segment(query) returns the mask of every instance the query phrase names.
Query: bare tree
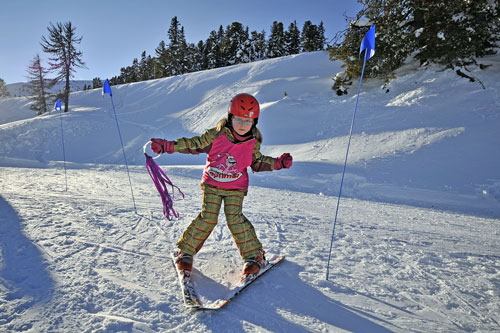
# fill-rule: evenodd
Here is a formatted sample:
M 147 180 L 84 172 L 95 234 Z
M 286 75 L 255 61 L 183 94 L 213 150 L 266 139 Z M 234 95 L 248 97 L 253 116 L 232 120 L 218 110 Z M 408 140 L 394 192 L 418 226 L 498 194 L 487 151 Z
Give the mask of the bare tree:
M 51 23 L 48 29 L 49 34 L 48 38 L 42 37 L 42 42 L 41 44 L 43 51 L 52 55 L 53 57 L 49 58 L 50 70 L 58 73 L 56 78 L 57 82 L 65 80 L 65 86 L 63 96 L 65 104 L 65 108 L 64 112 L 68 112 L 70 85 L 70 78 L 72 78 L 76 67 L 82 68 L 86 66 L 82 59 L 82 52 L 77 50 L 75 46 L 81 42 L 82 37 L 77 37 L 75 32 L 76 28 L 69 22 L 63 23 L 58 23 L 55 25 Z
M 29 98 L 34 102 L 30 105 L 30 109 L 36 111 L 38 115 L 45 113 L 48 110 L 47 105 L 48 90 L 53 87 L 55 81 L 46 78 L 47 74 L 49 73 L 48 69 L 44 68 L 41 63 L 41 60 L 38 54 L 37 54 L 32 61 L 27 70 L 28 75 L 27 77 L 29 81 L 28 86 L 30 93 L 31 97 Z

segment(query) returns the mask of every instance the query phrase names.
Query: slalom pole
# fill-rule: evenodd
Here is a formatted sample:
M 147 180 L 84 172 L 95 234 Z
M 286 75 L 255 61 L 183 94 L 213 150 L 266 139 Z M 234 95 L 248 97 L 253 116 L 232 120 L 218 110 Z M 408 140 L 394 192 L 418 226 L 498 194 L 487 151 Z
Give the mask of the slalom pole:
M 328 280 L 329 273 L 329 269 L 334 238 L 335 230 L 337 219 L 338 214 L 341 195 L 344 179 L 349 150 L 350 146 L 353 128 L 356 114 L 359 97 L 361 84 L 365 66 L 366 58 L 365 58 L 360 82 L 355 107 L 351 124 L 348 142 L 345 158 L 339 191 L 333 227 L 331 240 L 328 261 L 326 275 L 326 280 Z
M 54 109 L 56 110 L 54 111 L 60 111 L 60 117 L 59 115 L 60 121 L 61 134 L 62 142 L 63 157 L 64 163 L 65 185 L 65 189 L 66 193 L 68 191 L 67 178 L 66 158 L 65 152 L 64 137 L 63 125 L 62 116 L 62 112 L 61 103 L 60 99 L 57 99 Z
M 118 132 L 122 149 L 123 154 L 127 172 L 131 193 L 134 209 L 134 210 L 137 215 L 137 210 L 135 200 L 130 174 L 127 160 L 122 137 L 119 125 L 115 108 L 112 96 L 112 94 L 108 79 L 106 79 L 105 84 L 104 82 L 102 94 L 109 93 L 111 101 L 115 119 Z
M 137 211 L 133 189 L 127 161 L 126 154 L 124 148 L 123 141 L 116 113 L 112 96 L 110 96 L 113 110 L 118 131 L 122 148 L 122 150 L 126 166 L 127 173 L 129 181 L 134 208 L 134 210 L 137 214 Z
M 375 50 L 375 39 L 374 41 L 375 33 L 375 25 L 373 25 L 368 32 L 364 37 L 361 46 L 360 54 L 365 49 L 365 54 L 364 59 L 356 101 L 355 108 L 352 119 L 347 147 L 341 180 L 335 214 L 333 227 L 328 259 L 327 267 L 326 272 L 326 280 L 328 280 L 329 274 L 329 270 L 332 252 L 333 244 L 334 240 L 335 230 L 339 208 L 342 189 L 343 185 L 347 162 L 349 151 L 352 135 L 358 104 L 361 86 L 366 63 L 367 60 L 374 54 Z

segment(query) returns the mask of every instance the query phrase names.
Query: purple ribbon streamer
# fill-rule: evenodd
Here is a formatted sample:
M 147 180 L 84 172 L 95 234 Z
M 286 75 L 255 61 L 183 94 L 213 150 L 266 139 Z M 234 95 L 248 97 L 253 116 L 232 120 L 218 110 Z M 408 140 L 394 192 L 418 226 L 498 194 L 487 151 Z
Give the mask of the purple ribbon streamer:
M 184 199 L 184 195 L 182 191 L 176 186 L 172 183 L 168 177 L 164 172 L 156 163 L 151 156 L 144 152 L 146 159 L 146 165 L 148 172 L 154 183 L 160 195 L 162 201 L 163 207 L 163 214 L 166 220 L 171 221 L 174 217 L 178 219 L 179 215 L 174 209 L 173 206 L 173 201 L 176 200 L 174 193 L 176 188 L 179 193 L 183 197 L 178 200 Z M 171 196 L 168 190 L 168 186 L 172 187 L 171 188 L 172 194 Z

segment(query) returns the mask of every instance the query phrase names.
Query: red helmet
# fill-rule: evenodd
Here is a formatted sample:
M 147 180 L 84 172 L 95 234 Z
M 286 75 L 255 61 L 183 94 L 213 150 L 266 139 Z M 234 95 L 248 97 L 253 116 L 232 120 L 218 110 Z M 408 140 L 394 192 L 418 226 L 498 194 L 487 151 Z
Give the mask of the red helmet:
M 243 93 L 237 95 L 233 97 L 230 103 L 228 113 L 241 117 L 254 119 L 259 117 L 260 109 L 259 104 L 255 97 L 249 94 Z

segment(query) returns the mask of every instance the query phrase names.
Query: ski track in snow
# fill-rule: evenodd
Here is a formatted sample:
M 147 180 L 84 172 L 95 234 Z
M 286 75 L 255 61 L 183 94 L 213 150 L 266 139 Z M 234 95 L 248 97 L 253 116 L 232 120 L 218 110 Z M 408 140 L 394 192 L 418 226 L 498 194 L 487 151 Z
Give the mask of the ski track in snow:
M 329 281 L 325 281 L 325 266 L 328 255 L 334 200 L 325 196 L 252 187 L 246 201 L 245 215 L 252 221 L 269 255 L 285 254 L 287 260 L 218 312 L 192 313 L 184 309 L 175 274 L 168 255 L 184 228 L 196 214 L 200 193 L 198 180 L 176 176 L 174 181 L 189 196 L 175 204 L 182 217 L 161 227 L 160 201 L 144 168 L 132 167 L 132 177 L 138 210 L 134 213 L 124 167 L 110 167 L 106 170 L 98 168 L 68 169 L 69 191 L 65 193 L 61 169 L 0 168 L 2 224 L 8 227 L 1 229 L 2 263 L 0 274 L 2 306 L 0 327 L 13 331 L 35 328 L 47 331 L 74 331 L 84 327 L 86 331 L 241 331 L 256 330 L 279 331 L 441 331 L 494 331 L 500 329 L 498 320 L 500 280 L 498 220 L 352 199 L 343 199 L 338 221 Z M 223 217 L 195 261 L 195 271 L 194 282 L 205 299 L 216 299 L 233 287 L 242 264 Z M 11 267 L 29 267 L 28 274 Z

